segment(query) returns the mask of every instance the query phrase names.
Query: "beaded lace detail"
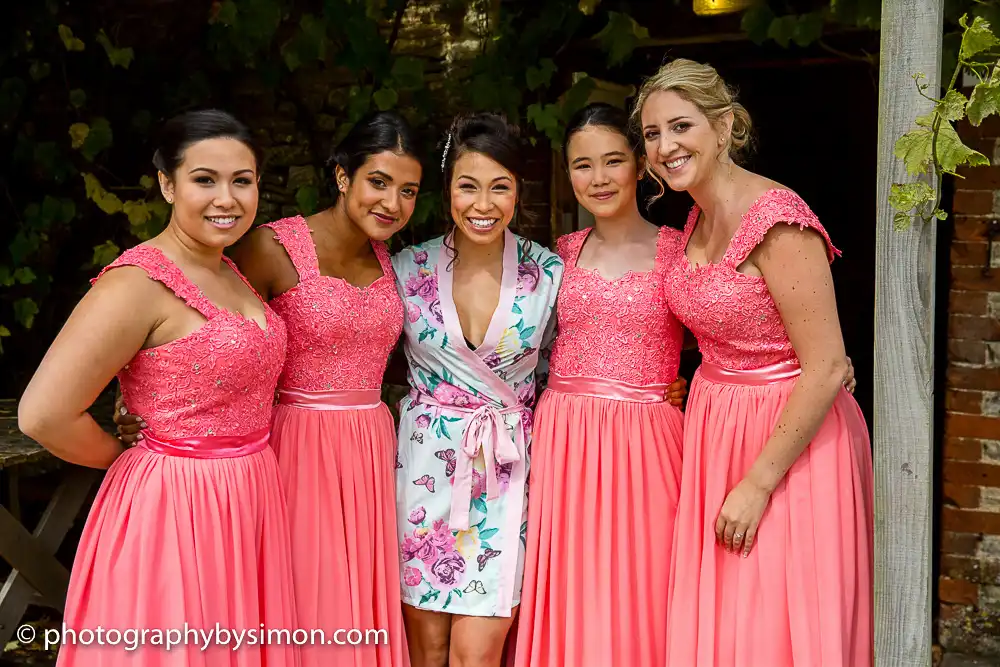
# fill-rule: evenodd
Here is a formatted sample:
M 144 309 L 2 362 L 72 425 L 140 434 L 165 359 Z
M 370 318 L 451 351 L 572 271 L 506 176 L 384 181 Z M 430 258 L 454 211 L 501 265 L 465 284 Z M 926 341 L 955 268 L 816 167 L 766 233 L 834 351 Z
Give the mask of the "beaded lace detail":
M 265 304 L 267 330 L 252 320 L 215 306 L 194 283 L 157 248 L 141 245 L 128 250 L 103 270 L 93 282 L 111 268 L 130 265 L 140 267 L 153 279 L 164 285 L 206 318 L 206 322 L 194 332 L 163 345 L 139 351 L 118 375 L 126 403 L 132 413 L 142 415 L 151 432 L 162 438 L 247 435 L 269 427 L 276 385 L 285 354 L 286 332 L 282 320 Z M 223 258 L 238 275 L 243 277 L 233 263 Z
M 341 278 L 321 275 L 311 233 L 304 218 L 297 216 L 265 225 L 273 230 L 277 240 L 285 248 L 299 275 L 299 284 L 271 300 L 271 305 L 284 321 L 288 329 L 289 340 L 287 358 L 279 384 L 280 388 L 312 391 L 380 388 L 389 357 L 396 344 L 402 329 L 404 308 L 395 286 L 395 276 L 385 243 L 373 242 L 373 248 L 384 274 L 366 287 L 360 289 Z
M 683 329 L 668 307 L 664 292 L 664 270 L 671 255 L 677 250 L 680 232 L 664 227 L 659 231 L 654 269 L 644 272 L 630 271 L 618 279 L 608 281 L 596 271 L 577 267 L 577 258 L 590 230 L 584 229 L 557 239 L 556 249 L 566 266 L 557 301 L 557 334 L 550 361 L 550 372 L 564 376 L 580 376 L 612 379 L 636 385 L 668 384 L 676 380 L 683 341 Z
M 757 199 L 742 217 L 741 223 L 723 257 L 718 263 L 691 268 L 685 250 L 701 211 L 696 205 L 690 211 L 679 247 L 667 271 L 667 297 L 672 310 L 697 338 L 704 361 L 737 370 L 753 369 L 796 358 L 780 316 L 763 277 L 740 273 L 737 269 L 764 238 L 768 230 L 779 222 L 798 225 L 802 229 L 810 228 L 819 233 L 827 243 L 829 261 L 840 254 L 816 216 L 798 195 L 787 189 L 771 189 Z

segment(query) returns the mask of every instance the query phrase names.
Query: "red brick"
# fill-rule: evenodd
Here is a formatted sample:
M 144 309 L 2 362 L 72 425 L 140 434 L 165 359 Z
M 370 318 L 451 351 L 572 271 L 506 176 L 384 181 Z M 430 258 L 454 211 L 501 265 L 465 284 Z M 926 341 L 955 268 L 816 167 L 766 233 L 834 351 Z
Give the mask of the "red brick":
M 1000 418 L 982 416 L 947 413 L 945 419 L 945 436 L 991 439 L 1000 438 Z M 995 473 L 990 471 L 991 478 L 996 480 L 992 482 L 978 482 L 981 484 L 1000 487 L 1000 466 L 993 466 L 997 469 Z M 946 469 L 949 464 L 945 464 Z
M 952 288 L 959 290 L 988 291 L 1000 292 L 1000 269 L 993 269 L 990 274 L 984 276 L 982 273 L 982 266 L 977 266 L 973 267 L 952 267 L 951 273 L 952 277 Z
M 961 182 L 964 189 L 975 190 L 989 190 L 1000 189 L 1000 167 L 994 166 L 985 166 L 981 167 L 972 167 L 959 170 L 959 174 L 965 177 Z M 987 158 L 992 158 L 992 154 L 987 154 Z
M 986 292 L 977 292 L 952 290 L 949 294 L 948 312 L 951 314 L 959 314 L 979 316 L 986 316 L 988 313 L 988 296 Z
M 970 266 L 980 268 L 984 266 L 987 258 L 987 243 L 969 243 L 956 241 L 952 243 L 950 256 L 952 267 L 965 267 Z
M 983 341 L 969 340 L 953 339 L 948 341 L 948 358 L 949 362 L 967 363 L 984 365 L 986 361 L 986 346 Z
M 963 315 L 950 315 L 949 320 L 949 327 L 948 334 L 949 338 L 973 340 L 1000 340 L 1000 320 L 988 317 L 979 317 Z
M 943 463 L 943 479 L 946 484 L 959 485 L 972 485 L 979 486 L 1000 487 L 1000 466 L 984 462 L 969 462 L 948 460 Z
M 980 563 L 978 559 L 959 555 L 943 555 L 941 559 L 940 571 L 942 576 L 952 580 L 961 580 L 967 582 L 980 584 L 982 583 Z
M 995 368 L 977 368 L 949 365 L 946 376 L 947 387 L 954 388 L 976 390 L 985 390 L 996 391 L 1000 390 L 1000 372 Z M 997 432 L 991 438 L 998 439 Z
M 943 621 L 947 621 L 963 617 L 964 615 L 964 610 L 962 606 L 947 604 L 941 604 L 939 607 L 939 618 Z M 938 665 L 939 663 L 933 661 L 932 665 Z
M 955 214 L 990 215 L 993 211 L 993 192 L 988 190 L 963 190 L 956 191 L 953 200 L 952 209 Z
M 943 485 L 943 503 L 948 506 L 969 509 L 977 509 L 980 505 L 980 488 L 976 486 L 965 485 L 946 482 Z
M 965 533 L 947 532 L 943 532 L 941 542 L 941 552 L 946 554 L 967 555 L 972 555 L 976 554 L 981 538 L 979 535 Z
M 982 458 L 982 444 L 980 440 L 968 438 L 945 438 L 943 453 L 945 459 L 961 461 L 980 461 Z
M 942 602 L 948 602 L 957 604 L 974 605 L 978 604 L 979 586 L 969 582 L 940 577 L 938 587 L 939 597 Z
M 969 390 L 959 390 L 951 389 L 946 392 L 946 410 L 953 412 L 972 414 L 982 414 L 981 404 L 983 396 L 982 392 Z
M 959 241 L 973 241 L 986 242 L 986 235 L 987 223 L 991 218 L 977 217 L 970 217 L 966 215 L 956 215 L 954 221 L 954 240 Z
M 944 530 L 971 533 L 985 533 L 993 535 L 1000 535 L 1000 513 L 987 512 L 975 510 L 966 510 L 947 507 L 943 507 L 942 512 L 942 520 L 941 525 Z

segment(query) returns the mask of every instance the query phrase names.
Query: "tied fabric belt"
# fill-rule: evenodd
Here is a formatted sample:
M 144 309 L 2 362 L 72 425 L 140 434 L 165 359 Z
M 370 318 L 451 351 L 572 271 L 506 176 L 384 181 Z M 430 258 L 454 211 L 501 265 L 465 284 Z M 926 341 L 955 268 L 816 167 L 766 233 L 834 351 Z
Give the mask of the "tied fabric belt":
M 703 362 L 697 371 L 705 380 L 716 383 L 742 385 L 765 385 L 780 382 L 798 377 L 801 373 L 801 369 L 797 360 L 789 360 L 754 369 L 746 370 L 728 369 L 713 363 Z
M 523 462 L 525 447 L 521 422 L 523 412 L 529 408 L 521 404 L 499 409 L 491 404 L 473 407 L 446 405 L 424 393 L 411 391 L 410 396 L 411 401 L 436 407 L 440 409 L 471 415 L 460 445 L 460 452 L 465 455 L 456 457 L 449 525 L 452 530 L 469 530 L 469 508 L 472 501 L 473 462 L 481 450 L 484 454 L 486 479 L 487 499 L 492 500 L 499 497 L 499 484 L 494 463 L 498 465 Z M 518 422 L 514 427 L 514 438 L 508 431 L 503 416 L 510 414 L 518 415 Z
M 617 380 L 579 376 L 561 376 L 551 372 L 545 389 L 567 394 L 588 396 L 598 398 L 632 402 L 653 403 L 664 402 L 668 384 L 634 385 Z
M 379 389 L 337 390 L 312 391 L 293 389 L 280 389 L 278 397 L 279 404 L 302 409 L 327 411 L 369 409 L 378 407 L 381 403 L 381 393 Z
M 250 434 L 241 436 L 211 436 L 165 439 L 161 439 L 145 431 L 137 446 L 156 453 L 186 458 L 205 459 L 236 458 L 260 452 L 268 447 L 270 431 L 266 428 Z

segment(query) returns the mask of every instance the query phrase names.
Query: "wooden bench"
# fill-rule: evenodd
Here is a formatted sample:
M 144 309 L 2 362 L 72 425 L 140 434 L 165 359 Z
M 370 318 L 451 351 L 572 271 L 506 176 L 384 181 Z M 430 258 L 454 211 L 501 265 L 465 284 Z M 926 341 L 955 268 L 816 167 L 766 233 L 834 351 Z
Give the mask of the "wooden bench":
M 69 582 L 69 571 L 56 559 L 55 554 L 84 504 L 95 482 L 101 477 L 102 471 L 71 465 L 61 461 L 17 429 L 17 401 L 0 399 L 0 474 L 6 482 L 6 507 L 0 505 L 0 557 L 12 566 L 13 570 L 0 590 L 0 652 L 7 643 L 19 625 L 29 605 L 35 604 L 63 611 Z M 19 479 L 26 474 L 51 469 L 57 470 L 62 479 L 32 533 L 22 524 L 19 499 Z M 112 430 L 113 395 L 110 401 L 104 396 L 92 412 L 105 429 Z

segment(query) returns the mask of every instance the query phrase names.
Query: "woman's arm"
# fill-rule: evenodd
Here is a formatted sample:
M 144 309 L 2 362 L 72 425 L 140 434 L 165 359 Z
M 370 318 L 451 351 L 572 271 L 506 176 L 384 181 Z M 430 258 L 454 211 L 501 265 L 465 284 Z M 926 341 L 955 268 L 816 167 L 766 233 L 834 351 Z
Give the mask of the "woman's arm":
M 761 272 L 779 312 L 801 366 L 801 373 L 769 439 L 744 478 L 727 497 L 716 526 L 717 535 L 735 552 L 742 545 L 744 554 L 749 553 L 761 517 L 770 495 L 818 431 L 844 383 L 847 363 L 825 243 L 819 234 L 786 224 L 780 224 L 771 229 L 750 258 Z
M 98 425 L 87 411 L 118 371 L 126 365 L 143 346 L 149 334 L 158 324 L 158 311 L 163 303 L 163 288 L 148 279 L 144 271 L 136 267 L 119 267 L 105 274 L 81 300 L 52 344 L 30 382 L 18 405 L 19 429 L 58 457 L 72 463 L 93 468 L 108 468 L 123 450 L 122 444 Z

